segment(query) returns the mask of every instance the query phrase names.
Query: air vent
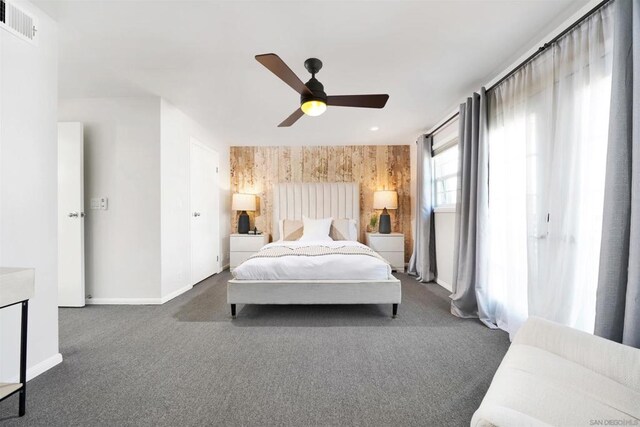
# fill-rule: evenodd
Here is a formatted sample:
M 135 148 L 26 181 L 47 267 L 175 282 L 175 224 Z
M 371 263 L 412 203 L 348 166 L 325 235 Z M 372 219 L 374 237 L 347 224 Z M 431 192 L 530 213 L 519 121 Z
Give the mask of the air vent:
M 11 3 L 4 0 L 0 0 L 0 27 L 21 38 L 34 43 L 36 36 L 36 23 L 34 18 Z

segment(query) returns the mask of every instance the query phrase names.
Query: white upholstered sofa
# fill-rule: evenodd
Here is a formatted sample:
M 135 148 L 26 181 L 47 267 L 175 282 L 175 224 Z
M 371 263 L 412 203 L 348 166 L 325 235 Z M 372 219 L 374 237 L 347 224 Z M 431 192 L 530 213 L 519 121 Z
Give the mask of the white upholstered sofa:
M 472 418 L 471 426 L 590 426 L 597 425 L 640 426 L 640 350 L 620 344 L 538 318 L 529 318 L 518 332 L 494 377 L 490 387 L 480 406 Z

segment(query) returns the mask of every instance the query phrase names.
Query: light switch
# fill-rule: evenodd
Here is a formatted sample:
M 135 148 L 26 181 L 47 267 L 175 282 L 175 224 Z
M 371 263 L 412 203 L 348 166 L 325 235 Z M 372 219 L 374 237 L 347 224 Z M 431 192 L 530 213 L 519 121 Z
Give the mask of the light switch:
M 108 208 L 108 199 L 105 197 L 98 197 L 96 198 L 91 198 L 90 203 L 90 208 L 93 210 L 107 210 Z

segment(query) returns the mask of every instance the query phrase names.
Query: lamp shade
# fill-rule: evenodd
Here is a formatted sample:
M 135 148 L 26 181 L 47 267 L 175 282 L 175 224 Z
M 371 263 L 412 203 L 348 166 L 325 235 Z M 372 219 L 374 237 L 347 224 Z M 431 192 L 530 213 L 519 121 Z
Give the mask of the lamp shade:
M 239 193 L 235 193 L 232 197 L 232 210 L 239 211 L 256 211 L 256 196 L 252 194 Z
M 383 191 L 376 191 L 374 194 L 373 208 L 376 209 L 398 209 L 398 200 L 396 191 L 385 190 Z

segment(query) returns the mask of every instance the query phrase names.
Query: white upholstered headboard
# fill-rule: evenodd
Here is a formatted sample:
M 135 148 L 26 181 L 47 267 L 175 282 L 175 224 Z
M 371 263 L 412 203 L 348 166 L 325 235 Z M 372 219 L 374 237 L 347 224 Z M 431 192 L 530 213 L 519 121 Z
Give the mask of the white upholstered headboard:
M 272 232 L 274 241 L 279 240 L 279 219 L 302 219 L 302 215 L 312 218 L 323 218 L 332 217 L 337 220 L 346 218 L 356 220 L 359 228 L 360 208 L 359 183 L 281 183 L 275 185 L 272 219 L 273 223 Z

